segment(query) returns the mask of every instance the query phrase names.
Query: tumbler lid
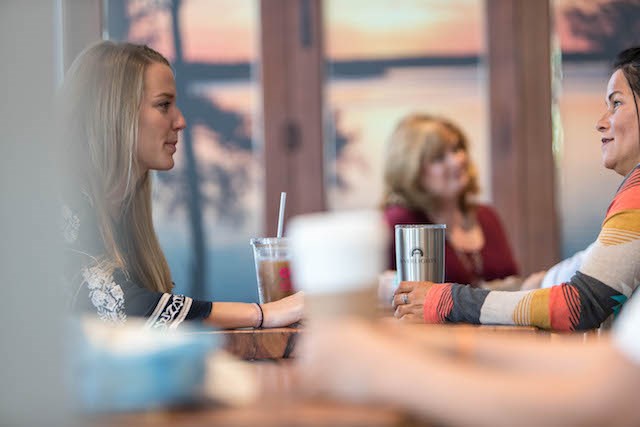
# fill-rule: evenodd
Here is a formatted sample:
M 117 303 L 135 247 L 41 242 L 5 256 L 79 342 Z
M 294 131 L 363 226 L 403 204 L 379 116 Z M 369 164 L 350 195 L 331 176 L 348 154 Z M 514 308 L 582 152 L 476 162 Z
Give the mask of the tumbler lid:
M 396 224 L 394 229 L 447 229 L 446 224 Z

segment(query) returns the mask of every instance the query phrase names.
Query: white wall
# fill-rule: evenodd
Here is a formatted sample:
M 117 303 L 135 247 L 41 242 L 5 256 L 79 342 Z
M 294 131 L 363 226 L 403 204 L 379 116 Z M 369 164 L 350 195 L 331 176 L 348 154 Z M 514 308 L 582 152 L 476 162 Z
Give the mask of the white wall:
M 2 286 L 2 302 L 0 311 L 1 337 L 0 366 L 2 390 L 0 397 L 0 425 L 20 426 L 47 425 L 69 425 L 65 412 L 63 334 L 65 299 L 60 282 L 60 252 L 55 246 L 57 237 L 54 196 L 56 172 L 54 157 L 52 106 L 56 75 L 56 64 L 60 64 L 59 51 L 56 47 L 56 3 L 52 1 L 7 0 L 0 4 L 0 53 L 2 60 L 0 79 L 3 89 L 0 104 L 0 128 L 2 132 L 0 159 L 0 237 L 0 282 Z
M 101 1 L 26 0 L 3 0 L 0 4 L 0 84 L 3 88 L 0 103 L 0 196 L 0 278 L 2 301 L 0 308 L 0 384 L 0 426 L 68 426 L 73 424 L 70 418 L 69 399 L 66 394 L 65 315 L 69 298 L 68 292 L 61 280 L 61 235 L 58 231 L 59 209 L 56 197 L 56 182 L 61 171 L 56 160 L 57 151 L 54 136 L 54 93 L 60 81 L 64 62 L 62 44 L 68 44 L 67 53 L 76 52 L 87 41 L 100 34 L 99 21 L 87 18 Z M 63 22 L 64 6 L 71 6 L 75 11 L 67 13 L 66 30 Z

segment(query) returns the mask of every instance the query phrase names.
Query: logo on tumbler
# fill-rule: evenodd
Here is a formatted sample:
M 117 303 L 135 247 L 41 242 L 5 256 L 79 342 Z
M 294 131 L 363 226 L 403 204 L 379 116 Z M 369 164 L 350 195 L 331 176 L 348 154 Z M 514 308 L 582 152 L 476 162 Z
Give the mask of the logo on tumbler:
M 419 248 L 414 248 L 411 253 L 412 258 L 413 257 L 417 255 L 420 257 L 423 257 L 423 251 Z
M 404 257 L 400 259 L 403 264 L 432 264 L 436 263 L 436 259 L 432 257 L 424 257 L 424 253 L 421 248 L 415 247 L 411 252 L 411 257 Z

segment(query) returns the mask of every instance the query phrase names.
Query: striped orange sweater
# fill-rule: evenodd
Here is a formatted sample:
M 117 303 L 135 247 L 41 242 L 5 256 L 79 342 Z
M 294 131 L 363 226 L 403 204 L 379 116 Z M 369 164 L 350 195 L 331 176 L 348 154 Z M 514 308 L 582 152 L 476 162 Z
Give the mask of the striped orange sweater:
M 611 315 L 615 315 L 640 283 L 640 164 L 625 178 L 608 209 L 597 241 L 589 248 L 581 267 L 570 281 L 545 289 L 512 292 L 484 290 L 458 284 L 444 284 L 431 286 L 426 296 L 424 307 L 424 320 L 428 323 L 455 322 L 515 325 L 531 325 L 546 329 L 566 331 L 596 328 Z

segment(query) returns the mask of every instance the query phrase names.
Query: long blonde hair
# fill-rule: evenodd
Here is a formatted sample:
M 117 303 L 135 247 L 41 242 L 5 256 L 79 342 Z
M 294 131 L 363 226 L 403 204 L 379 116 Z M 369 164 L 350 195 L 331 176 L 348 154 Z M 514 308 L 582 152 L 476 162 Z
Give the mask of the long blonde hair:
M 64 133 L 76 183 L 88 197 L 95 213 L 104 252 L 98 259 L 101 265 L 111 269 L 120 268 L 134 280 L 152 291 L 170 292 L 173 286 L 170 271 L 153 227 L 151 201 L 151 181 L 148 170 L 143 173 L 136 157 L 139 112 L 144 93 L 144 74 L 148 66 L 154 63 L 169 64 L 166 58 L 147 46 L 103 41 L 87 48 L 74 61 L 67 74 L 63 90 L 64 98 Z
M 424 189 L 421 180 L 424 164 L 432 161 L 437 157 L 450 145 L 459 145 L 468 155 L 468 142 L 463 132 L 456 126 L 448 120 L 426 114 L 416 113 L 403 118 L 398 124 L 391 135 L 388 145 L 384 176 L 385 186 L 383 201 L 383 207 L 394 205 L 401 205 L 431 215 L 438 206 L 438 199 Z M 467 163 L 467 172 L 470 180 L 459 198 L 459 208 L 466 213 L 471 207 L 470 196 L 478 192 L 477 175 L 470 159 Z

